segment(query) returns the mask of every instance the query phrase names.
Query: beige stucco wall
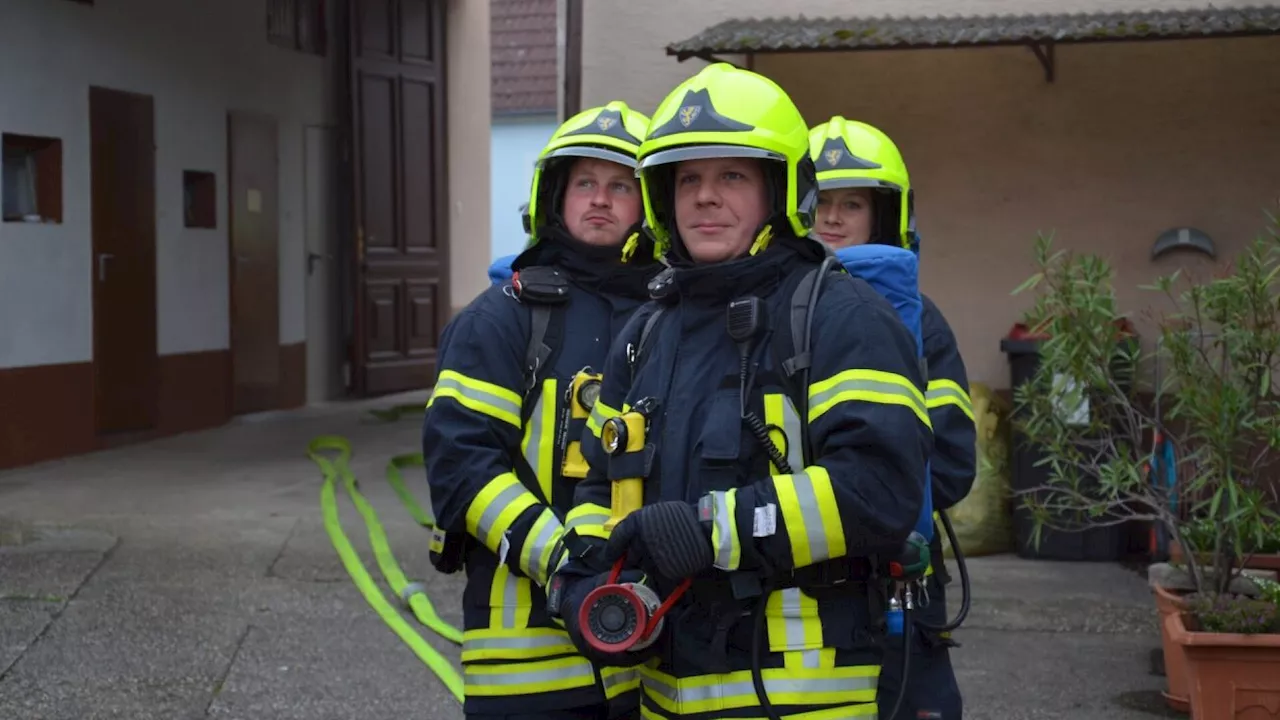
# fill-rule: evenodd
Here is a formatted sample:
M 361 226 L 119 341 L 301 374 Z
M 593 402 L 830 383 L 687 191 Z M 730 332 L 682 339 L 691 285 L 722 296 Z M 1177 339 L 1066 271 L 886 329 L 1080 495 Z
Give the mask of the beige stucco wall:
M 811 124 L 838 113 L 883 127 L 900 145 L 911 170 L 923 240 L 921 283 L 950 319 L 973 379 L 1007 388 L 1009 371 L 998 342 L 1029 304 L 1031 298 L 1008 293 L 1033 272 L 1032 243 L 1038 232 L 1053 232 L 1060 246 L 1104 254 L 1116 269 L 1118 297 L 1126 311 L 1168 307 L 1155 294 L 1136 287 L 1182 266 L 1203 272 L 1214 265 L 1196 256 L 1149 258 L 1153 241 L 1166 228 L 1190 224 L 1208 233 L 1218 245 L 1220 262 L 1231 257 L 1265 227 L 1264 206 L 1276 211 L 1280 189 L 1280 51 L 1280 37 L 1058 47 L 1056 81 L 1049 85 L 1030 50 L 1011 48 L 757 57 L 756 68 L 784 85 Z M 814 73 L 820 67 L 840 69 L 836 72 Z
M 447 101 L 449 200 L 450 302 L 455 313 L 467 304 L 488 285 L 487 268 L 490 262 L 490 183 L 489 179 L 490 117 L 490 32 L 488 3 L 471 0 L 449 0 L 446 34 L 448 57 L 446 94 Z
M 904 150 L 917 192 L 922 236 L 922 286 L 948 314 L 973 380 L 1008 388 L 1010 375 L 998 342 L 1029 303 L 1008 293 L 1033 271 L 1031 249 L 1036 233 L 1054 231 L 1061 246 L 1104 253 L 1117 268 L 1118 295 L 1124 308 L 1140 316 L 1155 298 L 1137 286 L 1181 266 L 1207 272 L 1214 265 L 1195 258 L 1149 259 L 1150 247 L 1161 230 L 1180 225 L 1197 226 L 1216 239 L 1220 259 L 1229 258 L 1264 227 L 1263 208 L 1280 209 L 1280 37 L 1057 47 L 1057 82 L 1046 84 L 1041 66 L 1027 49 L 1009 48 L 757 56 L 754 66 L 786 87 L 813 125 L 836 113 L 867 120 L 890 132 Z M 661 47 L 727 17 L 778 14 L 763 2 L 710 2 L 673 24 L 611 1 L 588 3 L 584 44 L 584 103 L 597 103 L 618 94 L 648 112 L 671 86 L 706 64 L 695 59 L 679 65 Z M 922 15 L 996 3 L 922 2 L 912 10 Z M 848 3 L 815 0 L 804 7 L 810 17 L 847 9 Z M 1049 3 L 1023 2 L 1032 11 L 1065 9 Z M 607 15 L 628 31 L 604 33 Z M 865 2 L 868 14 L 880 13 L 887 2 Z M 1107 7 L 1151 5 L 1106 1 Z M 651 32 L 634 26 L 649 22 Z
M 673 86 L 706 64 L 696 59 L 681 64 L 664 52 L 668 44 L 692 37 L 708 26 L 733 18 L 872 16 L 909 14 L 913 16 L 1043 13 L 1184 9 L 1205 7 L 1205 0 L 913 0 L 909 3 L 896 0 L 700 0 L 691 3 L 684 0 L 585 0 L 583 14 L 582 99 L 585 108 L 620 97 L 645 112 L 650 112 Z M 1222 8 L 1272 4 L 1271 0 L 1214 0 L 1213 6 Z

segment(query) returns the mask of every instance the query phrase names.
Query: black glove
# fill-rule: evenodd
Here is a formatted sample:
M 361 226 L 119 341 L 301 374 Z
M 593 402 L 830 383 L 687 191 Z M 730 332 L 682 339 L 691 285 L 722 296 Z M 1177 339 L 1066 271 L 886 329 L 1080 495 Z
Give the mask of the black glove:
M 694 576 L 712 567 L 714 560 L 710 537 L 710 530 L 699 521 L 696 509 L 686 502 L 669 501 L 644 506 L 630 514 L 613 529 L 603 554 L 602 560 L 611 564 L 625 554 L 627 567 L 637 567 L 667 580 L 677 581 Z
M 584 640 L 579 622 L 579 613 L 588 594 L 596 588 L 607 583 L 610 572 L 605 572 L 592 577 L 556 578 L 565 584 L 561 591 L 558 611 L 571 640 L 582 655 L 598 665 L 618 667 L 628 667 L 644 663 L 655 654 L 657 644 L 640 651 L 626 651 L 619 653 L 605 653 L 595 649 Z M 641 583 L 645 580 L 643 574 L 636 570 L 624 570 L 617 579 L 617 583 Z

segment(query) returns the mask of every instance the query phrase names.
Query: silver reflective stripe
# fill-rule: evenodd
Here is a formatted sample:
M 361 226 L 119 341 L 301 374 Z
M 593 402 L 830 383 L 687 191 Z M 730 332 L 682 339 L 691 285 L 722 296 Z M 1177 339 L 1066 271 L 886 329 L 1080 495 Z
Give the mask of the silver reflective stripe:
M 452 389 L 459 395 L 502 411 L 508 412 L 518 418 L 522 412 L 519 404 L 480 389 L 466 386 L 453 377 L 441 377 L 433 389 L 433 396 L 443 389 Z
M 715 558 L 714 567 L 723 570 L 735 570 L 736 566 L 733 561 L 733 552 L 736 539 L 734 531 L 735 527 L 733 518 L 727 501 L 727 493 L 722 491 L 713 491 L 709 494 L 714 505 L 713 518 L 716 532 L 717 546 L 715 550 Z
M 544 430 L 541 410 L 543 406 L 542 393 L 538 393 L 538 398 L 536 402 L 528 424 L 528 439 L 523 455 L 535 478 L 541 479 L 543 470 L 540 465 L 542 438 Z M 550 498 L 544 498 L 544 502 L 550 502 Z
M 489 506 L 485 509 L 477 523 L 477 536 L 483 540 L 489 538 L 497 521 L 505 509 L 528 492 L 524 486 L 510 476 L 499 476 L 508 478 L 511 484 L 497 495 Z
M 526 540 L 527 548 L 522 551 L 522 555 L 528 558 L 528 566 L 524 569 L 526 574 L 533 578 L 541 585 L 546 585 L 549 568 L 542 566 L 543 555 L 553 546 L 562 530 L 560 523 L 549 507 L 542 512 L 546 514 L 550 514 L 550 518 L 543 525 L 537 536 Z
M 829 559 L 830 553 L 821 512 L 816 499 L 811 478 L 807 472 L 799 472 L 792 475 L 794 486 L 808 541 L 811 559 L 813 563 Z
M 517 650 L 550 648 L 568 645 L 572 642 L 567 635 L 539 635 L 504 638 L 464 638 L 463 647 L 463 653 L 476 651 L 491 650 Z
M 716 685 L 686 687 L 678 689 L 647 673 L 642 680 L 646 689 L 664 697 L 673 703 L 703 703 L 717 699 L 724 700 L 746 696 L 755 700 L 756 692 L 753 683 L 750 679 Z M 798 679 L 783 677 L 766 677 L 764 681 L 765 691 L 770 695 L 787 693 L 806 694 L 852 692 L 875 690 L 877 686 L 877 678 L 873 676 Z
M 502 616 L 502 629 L 517 629 L 516 620 L 516 614 L 519 609 L 517 606 L 519 602 L 519 589 L 520 577 L 510 572 L 504 572 L 502 595 L 503 599 Z
M 959 406 L 963 408 L 972 408 L 971 400 L 961 392 L 954 387 L 947 385 L 939 384 L 935 386 L 931 384 L 926 394 L 926 405 L 932 408 L 943 405 L 946 398 L 953 398 Z
M 592 665 L 586 661 L 563 667 L 539 670 L 511 670 L 498 673 L 470 676 L 475 684 L 508 686 L 516 685 L 542 683 L 581 678 L 589 678 L 594 681 L 595 674 Z M 482 683 L 479 678 L 484 678 Z
M 602 525 L 609 520 L 610 515 L 607 513 L 587 513 L 583 512 L 567 519 L 565 527 L 565 531 L 567 532 L 581 525 Z
M 635 682 L 639 673 L 637 668 L 632 667 L 622 670 L 616 672 L 602 673 L 603 686 L 607 695 L 616 687 L 622 685 Z
M 801 591 L 797 586 L 780 590 L 781 597 L 780 602 L 787 650 L 803 649 L 806 643 L 805 634 L 805 620 L 802 616 L 802 602 Z
M 821 666 L 821 650 L 805 650 L 801 652 L 801 663 L 804 668 L 813 669 L 819 669 Z
M 798 471 L 804 467 L 800 418 L 794 404 L 789 397 L 784 397 L 782 410 L 783 422 L 782 429 L 786 436 L 787 454 L 787 461 L 793 471 Z
M 823 391 L 812 396 L 809 400 L 809 408 L 819 407 L 832 398 L 839 394 L 852 391 L 868 391 L 888 395 L 894 395 L 907 399 L 919 414 L 925 414 L 926 410 L 917 394 L 896 383 L 862 378 L 844 380 Z

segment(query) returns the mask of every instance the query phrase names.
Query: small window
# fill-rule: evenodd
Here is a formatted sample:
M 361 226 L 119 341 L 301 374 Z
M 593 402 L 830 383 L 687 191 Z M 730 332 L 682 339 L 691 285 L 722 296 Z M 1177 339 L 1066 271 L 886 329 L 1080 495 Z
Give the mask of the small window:
M 186 170 L 183 175 L 184 225 L 188 228 L 198 228 L 213 229 L 217 228 L 216 217 L 216 177 L 213 172 Z
M 325 6 L 325 0 L 267 0 L 267 30 L 268 40 L 271 44 L 291 50 L 323 56 L 327 53 L 327 40 Z
M 0 180 L 0 189 L 3 195 L 3 218 L 5 222 L 62 223 L 62 147 L 60 139 L 4 133 L 2 137 L 3 174 Z

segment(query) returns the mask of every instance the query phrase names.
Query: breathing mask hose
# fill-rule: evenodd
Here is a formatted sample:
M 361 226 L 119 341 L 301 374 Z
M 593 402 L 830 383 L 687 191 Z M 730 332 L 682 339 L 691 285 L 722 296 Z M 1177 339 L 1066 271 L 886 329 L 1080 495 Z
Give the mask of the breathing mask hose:
M 938 514 L 948 538 L 956 560 L 958 571 L 960 575 L 962 596 L 960 608 L 955 618 L 941 626 L 933 626 L 923 622 L 919 622 L 920 626 L 927 630 L 940 633 L 953 631 L 959 627 L 967 617 L 970 607 L 970 577 L 967 570 L 967 565 L 951 522 L 945 511 L 939 510 Z

